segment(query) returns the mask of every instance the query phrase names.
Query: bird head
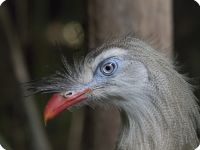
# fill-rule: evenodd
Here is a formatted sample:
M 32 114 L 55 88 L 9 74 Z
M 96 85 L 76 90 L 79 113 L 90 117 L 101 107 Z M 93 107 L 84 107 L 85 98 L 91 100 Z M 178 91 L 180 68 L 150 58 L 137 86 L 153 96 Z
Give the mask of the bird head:
M 49 100 L 45 108 L 44 112 L 44 116 L 45 122 L 50 119 L 54 118 L 57 115 L 64 110 L 73 106 L 91 105 L 94 104 L 102 106 L 110 105 L 118 108 L 122 110 L 124 105 L 130 100 L 126 97 L 134 97 L 134 94 L 139 96 L 139 91 L 142 91 L 143 86 L 148 80 L 148 75 L 147 70 L 144 64 L 140 61 L 134 58 L 135 56 L 133 55 L 134 49 L 132 45 L 135 40 L 136 44 L 139 40 L 131 38 L 125 39 L 121 39 L 115 40 L 111 42 L 107 42 L 98 48 L 92 51 L 82 60 L 75 61 L 74 65 L 70 66 L 67 62 L 65 58 L 63 58 L 64 69 L 48 77 L 43 78 L 41 81 L 32 84 L 32 88 L 37 92 L 51 93 L 53 94 Z
M 187 100 L 183 101 L 178 97 L 183 93 L 181 89 L 188 90 L 192 97 L 192 92 L 187 83 L 182 77 L 182 76 L 175 71 L 172 64 L 165 57 L 161 55 L 150 46 L 138 39 L 131 37 L 127 37 L 110 41 L 109 41 L 89 53 L 81 60 L 75 60 L 73 65 L 68 64 L 65 58 L 62 59 L 64 68 L 62 71 L 58 71 L 54 74 L 48 77 L 46 77 L 37 82 L 32 83 L 30 89 L 34 90 L 34 92 L 53 93 L 46 106 L 44 112 L 44 116 L 45 122 L 53 118 L 66 109 L 73 107 L 87 105 L 93 106 L 94 104 L 100 106 L 112 106 L 129 113 L 129 112 L 135 115 L 141 115 L 137 118 L 141 118 L 142 113 L 147 119 L 151 116 L 154 120 L 155 112 L 161 115 L 165 114 L 164 110 L 169 109 L 170 111 L 165 115 L 168 116 L 176 112 L 177 108 L 172 111 L 175 105 L 174 101 L 177 101 L 176 105 L 183 105 L 182 109 L 191 109 L 183 107 L 190 107 L 185 103 L 189 103 Z M 183 113 L 181 109 L 179 113 Z

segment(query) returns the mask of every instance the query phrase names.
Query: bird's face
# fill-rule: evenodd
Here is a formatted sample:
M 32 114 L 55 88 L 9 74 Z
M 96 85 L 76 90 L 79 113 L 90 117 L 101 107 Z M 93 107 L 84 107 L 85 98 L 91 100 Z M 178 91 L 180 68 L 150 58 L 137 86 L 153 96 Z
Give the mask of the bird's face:
M 72 84 L 65 83 L 64 87 L 67 87 L 60 92 L 55 93 L 50 99 L 46 106 L 44 113 L 45 122 L 46 121 L 53 118 L 65 109 L 78 104 L 94 103 L 102 105 L 109 104 L 115 106 L 120 107 L 119 103 L 124 103 L 127 101 L 127 97 L 130 97 L 133 93 L 138 94 L 137 91 L 141 91 L 141 89 L 148 78 L 147 71 L 143 64 L 140 62 L 135 60 L 130 56 L 130 52 L 127 50 L 115 47 L 117 48 L 109 48 L 93 58 L 93 57 L 85 60 L 81 67 L 77 76 L 72 80 L 78 80 Z

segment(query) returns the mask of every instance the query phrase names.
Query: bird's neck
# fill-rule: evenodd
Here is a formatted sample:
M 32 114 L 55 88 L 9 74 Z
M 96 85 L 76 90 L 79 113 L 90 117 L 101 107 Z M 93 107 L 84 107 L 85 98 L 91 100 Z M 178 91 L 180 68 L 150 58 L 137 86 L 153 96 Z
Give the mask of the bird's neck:
M 136 109 L 136 104 L 130 104 L 126 106 L 126 110 L 121 111 L 121 115 L 122 123 L 123 124 L 119 142 L 118 147 L 119 150 L 161 150 L 159 149 L 166 150 L 176 150 L 191 149 L 195 147 L 199 143 L 195 129 L 195 128 L 192 124 L 185 121 L 179 113 L 173 113 L 173 109 L 169 109 L 165 106 L 160 106 L 163 108 L 157 108 L 157 106 L 152 103 L 150 103 L 143 107 L 143 109 Z M 170 115 L 166 115 L 166 113 L 169 114 Z

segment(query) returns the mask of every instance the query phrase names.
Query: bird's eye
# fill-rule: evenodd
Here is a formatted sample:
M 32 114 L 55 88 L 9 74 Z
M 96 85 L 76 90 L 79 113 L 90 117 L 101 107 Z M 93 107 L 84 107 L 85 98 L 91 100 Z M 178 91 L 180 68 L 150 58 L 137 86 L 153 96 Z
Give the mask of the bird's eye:
M 101 68 L 101 71 L 104 75 L 108 76 L 112 75 L 115 71 L 117 67 L 117 66 L 116 62 L 109 62 L 104 64 L 103 64 Z

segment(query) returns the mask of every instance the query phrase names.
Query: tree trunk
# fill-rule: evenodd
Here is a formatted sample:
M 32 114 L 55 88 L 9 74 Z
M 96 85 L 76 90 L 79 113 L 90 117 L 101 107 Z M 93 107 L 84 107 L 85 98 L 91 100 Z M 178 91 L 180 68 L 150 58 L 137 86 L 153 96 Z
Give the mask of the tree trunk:
M 106 39 L 112 36 L 112 37 L 124 35 L 128 33 L 136 33 L 136 36 L 149 40 L 150 37 L 154 37 L 156 40 L 156 48 L 158 48 L 166 54 L 166 55 L 171 56 L 172 52 L 169 48 L 168 50 L 165 49 L 172 46 L 172 4 L 171 0 L 122 0 L 88 0 L 88 10 L 89 20 L 88 24 L 89 26 L 88 31 L 89 36 L 88 40 L 90 49 L 96 47 Z M 85 129 L 84 140 L 85 138 L 84 145 L 85 149 L 96 150 L 110 150 L 114 149 L 116 143 L 116 139 L 119 127 L 119 116 L 116 111 L 94 110 L 96 111 L 87 110 L 88 114 L 86 121 Z

